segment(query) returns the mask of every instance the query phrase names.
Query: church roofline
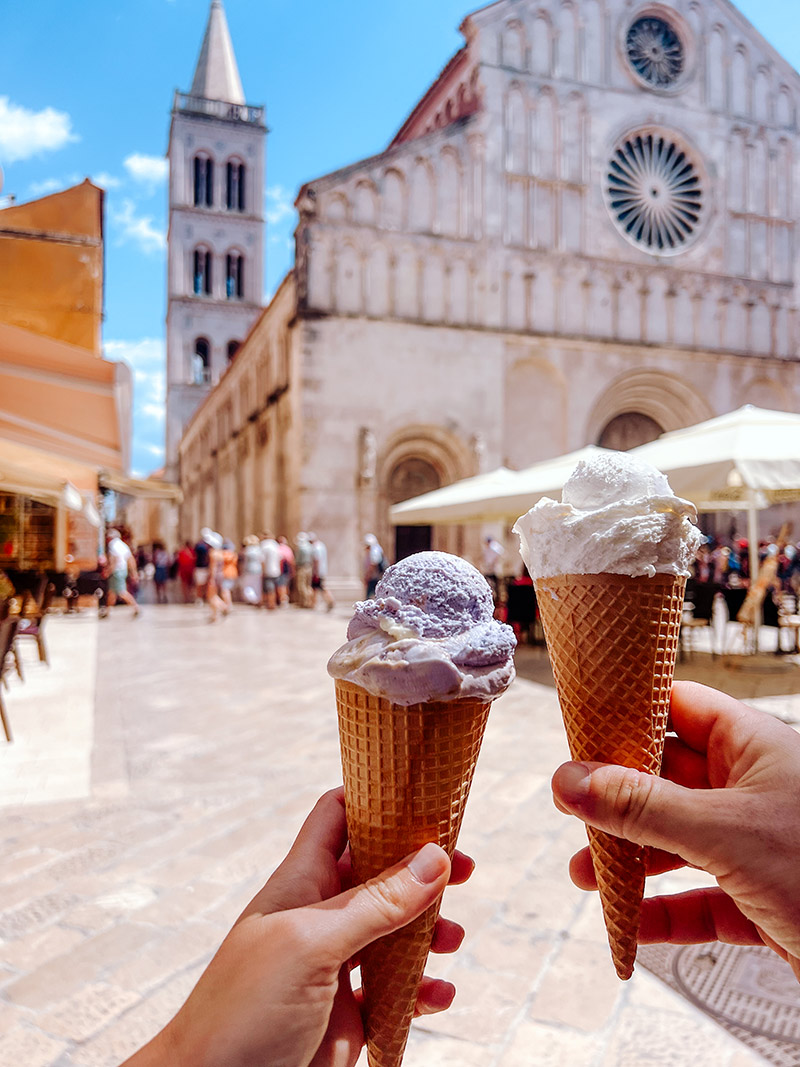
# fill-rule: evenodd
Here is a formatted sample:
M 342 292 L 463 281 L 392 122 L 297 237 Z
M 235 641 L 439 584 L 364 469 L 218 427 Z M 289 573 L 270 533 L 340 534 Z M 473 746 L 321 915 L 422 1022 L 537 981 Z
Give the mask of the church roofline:
M 438 128 L 420 136 L 411 141 L 392 142 L 386 149 L 369 157 L 366 157 L 340 168 L 317 177 L 302 184 L 295 200 L 295 207 L 299 207 L 301 201 L 311 188 L 320 185 L 334 184 L 353 173 L 380 163 L 390 162 L 407 151 L 411 145 L 418 146 L 428 140 L 466 126 L 474 119 L 474 115 L 470 114 L 457 119 L 447 126 Z
M 454 54 L 431 85 L 412 110 L 390 143 L 390 148 L 408 139 L 407 135 L 415 121 L 438 91 L 444 82 L 463 66 L 468 54 L 468 46 L 464 45 L 459 51 Z

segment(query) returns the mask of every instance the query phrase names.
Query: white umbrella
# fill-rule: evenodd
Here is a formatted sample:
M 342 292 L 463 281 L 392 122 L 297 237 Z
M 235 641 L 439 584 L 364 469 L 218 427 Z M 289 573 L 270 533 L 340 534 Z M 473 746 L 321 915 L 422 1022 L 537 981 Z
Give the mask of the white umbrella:
M 600 450 L 595 446 L 588 446 L 580 450 L 539 463 L 520 471 L 512 471 L 504 467 L 492 472 L 461 481 L 396 505 L 389 511 L 393 525 L 452 524 L 471 522 L 512 522 L 528 510 L 542 495 L 559 495 L 564 483 L 578 462 Z
M 748 529 L 751 575 L 756 576 L 758 568 L 758 544 L 757 511 L 772 504 L 800 499 L 800 415 L 758 408 L 748 405 L 738 410 L 687 428 L 664 434 L 656 440 L 632 450 L 631 454 L 645 460 L 668 475 L 673 491 L 695 503 L 699 510 L 746 510 L 748 514 Z

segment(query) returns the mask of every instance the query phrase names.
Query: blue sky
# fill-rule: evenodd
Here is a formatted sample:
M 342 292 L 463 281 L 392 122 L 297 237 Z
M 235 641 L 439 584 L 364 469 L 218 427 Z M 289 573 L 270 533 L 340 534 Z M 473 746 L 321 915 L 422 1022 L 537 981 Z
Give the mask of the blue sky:
M 2 3 L 3 59 L 0 87 L 0 163 L 6 175 L 3 192 L 22 202 L 89 177 L 106 189 L 106 278 L 104 340 L 108 357 L 128 359 L 135 373 L 133 471 L 141 475 L 163 462 L 166 185 L 165 153 L 173 91 L 189 89 L 208 14 L 209 0 L 83 0 L 79 3 L 46 0 L 14 5 Z M 473 6 L 466 0 L 348 0 L 342 5 L 323 0 L 224 0 L 247 102 L 266 105 L 268 126 L 265 210 L 267 221 L 266 297 L 291 265 L 295 191 L 302 182 L 384 149 L 414 104 L 462 42 L 457 25 Z M 800 65 L 800 4 L 795 0 L 742 0 L 736 5 L 797 69 Z

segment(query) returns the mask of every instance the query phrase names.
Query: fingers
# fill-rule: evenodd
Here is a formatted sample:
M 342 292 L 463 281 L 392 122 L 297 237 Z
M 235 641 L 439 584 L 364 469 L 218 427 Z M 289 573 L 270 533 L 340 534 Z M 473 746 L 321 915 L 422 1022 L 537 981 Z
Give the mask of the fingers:
M 309 908 L 309 934 L 330 950 L 334 959 L 344 962 L 366 945 L 412 921 L 439 898 L 450 876 L 451 866 L 446 852 L 437 845 L 429 843 L 405 860 L 364 884 Z
M 465 931 L 461 925 L 453 921 L 439 917 L 436 923 L 430 951 L 439 954 L 449 954 L 457 951 L 464 939 Z
M 742 914 L 731 898 L 717 887 L 695 890 L 674 896 L 645 898 L 642 906 L 639 939 L 640 944 L 664 943 L 691 944 L 719 941 L 728 944 L 749 945 L 760 945 L 764 942 L 756 926 Z
M 453 885 L 460 885 L 465 883 L 472 874 L 475 868 L 475 863 L 473 859 L 456 849 L 451 862 L 451 876 L 448 884 Z
M 719 726 L 726 727 L 751 710 L 733 698 L 701 684 L 687 681 L 676 681 L 672 688 L 670 706 L 670 728 L 690 747 L 699 753 L 705 753 L 713 730 Z
M 449 982 L 424 976 L 422 980 L 415 1009 L 415 1016 L 431 1014 L 443 1011 L 450 1007 L 456 992 L 455 986 Z
M 683 856 L 687 862 L 705 869 L 714 850 L 735 831 L 740 806 L 730 792 L 706 789 L 702 794 L 657 777 L 629 768 L 592 763 L 566 763 L 556 771 L 552 783 L 555 802 L 590 825 L 638 844 L 648 845 Z
M 572 881 L 579 889 L 592 891 L 598 888 L 590 851 L 588 847 L 575 854 L 570 861 L 569 872 Z M 675 854 L 652 848 L 647 848 L 645 852 L 645 866 L 647 875 L 657 875 L 688 866 L 683 858 Z
M 682 741 L 674 737 L 666 737 L 661 769 L 661 776 L 687 788 L 702 789 L 711 788 L 708 776 L 708 762 L 706 757 L 696 752 Z

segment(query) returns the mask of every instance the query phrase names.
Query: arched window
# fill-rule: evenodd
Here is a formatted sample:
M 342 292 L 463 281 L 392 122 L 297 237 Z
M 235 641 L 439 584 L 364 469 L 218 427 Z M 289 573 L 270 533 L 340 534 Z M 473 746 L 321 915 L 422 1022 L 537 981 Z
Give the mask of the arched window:
M 241 212 L 245 211 L 245 165 L 236 160 L 229 160 L 226 166 L 226 206 L 228 210 L 236 210 Z
M 231 362 L 236 355 L 241 344 L 241 342 L 237 340 L 230 340 L 227 345 L 227 353 L 228 361 Z
M 193 291 L 195 295 L 210 295 L 212 291 L 212 256 L 210 250 L 200 247 L 193 252 Z
M 231 252 L 226 255 L 226 296 L 228 300 L 238 299 L 242 299 L 244 294 L 244 257 L 237 252 Z
M 210 381 L 210 345 L 207 339 L 202 337 L 196 339 L 192 361 L 192 378 L 193 384 L 199 385 L 206 384 Z
M 214 164 L 212 158 L 199 153 L 194 159 L 193 173 L 194 185 L 194 205 L 199 206 L 213 206 Z

